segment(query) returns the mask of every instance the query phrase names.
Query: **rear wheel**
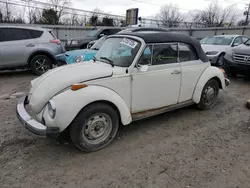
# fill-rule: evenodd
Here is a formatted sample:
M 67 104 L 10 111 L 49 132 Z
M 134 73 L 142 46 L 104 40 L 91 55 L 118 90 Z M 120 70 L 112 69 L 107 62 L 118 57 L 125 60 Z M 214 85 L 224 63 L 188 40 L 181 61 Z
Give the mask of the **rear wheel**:
M 104 103 L 99 103 L 88 106 L 81 111 L 74 120 L 71 125 L 70 131 L 70 135 L 73 142 L 80 150 L 87 152 L 96 151 L 101 149 L 105 147 L 110 144 L 115 137 L 117 133 L 119 125 L 119 120 L 118 115 L 115 109 L 109 105 Z
M 52 68 L 52 62 L 50 58 L 45 55 L 38 55 L 34 57 L 33 57 L 30 62 L 30 68 L 33 73 L 39 76 L 46 72 L 50 69 Z
M 203 110 L 207 110 L 213 108 L 216 103 L 216 101 L 219 91 L 219 84 L 217 80 L 213 79 L 212 79 L 208 81 L 204 87 L 202 92 L 200 101 L 198 105 L 199 108 Z

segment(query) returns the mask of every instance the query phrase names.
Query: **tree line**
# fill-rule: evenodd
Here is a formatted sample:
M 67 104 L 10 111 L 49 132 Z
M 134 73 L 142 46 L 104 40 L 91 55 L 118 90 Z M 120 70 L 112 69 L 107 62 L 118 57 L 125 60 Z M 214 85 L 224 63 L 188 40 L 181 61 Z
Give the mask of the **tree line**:
M 80 15 L 73 11 L 68 11 L 72 4 L 71 0 L 49 0 L 48 6 L 45 8 L 40 8 L 29 6 L 21 8 L 19 7 L 20 11 L 15 9 L 19 8 L 7 3 L 3 3 L 4 6 L 0 6 L 0 23 L 24 23 L 37 24 L 60 25 L 58 24 L 67 25 L 80 25 L 87 24 L 91 26 L 125 26 L 125 20 L 107 16 L 99 9 L 95 9 L 92 14 Z M 159 27 L 180 27 L 183 25 L 195 27 L 218 27 L 233 26 L 237 25 L 240 26 L 247 25 L 250 23 L 243 20 L 238 20 L 237 12 L 234 5 L 223 8 L 216 3 L 212 3 L 206 8 L 193 14 L 189 13 L 185 15 L 181 12 L 179 6 L 171 3 L 160 8 L 160 11 L 156 15 L 154 20 Z M 188 17 L 192 20 L 187 24 L 185 17 Z

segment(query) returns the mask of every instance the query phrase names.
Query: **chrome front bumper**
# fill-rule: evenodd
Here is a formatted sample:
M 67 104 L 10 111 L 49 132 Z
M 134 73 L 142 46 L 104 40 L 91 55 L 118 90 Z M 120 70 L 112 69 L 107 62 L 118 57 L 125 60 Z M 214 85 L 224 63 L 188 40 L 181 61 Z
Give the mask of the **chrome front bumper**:
M 33 119 L 27 112 L 25 108 L 25 106 L 27 103 L 27 96 L 24 96 L 26 97 L 22 97 L 18 102 L 17 107 L 17 116 L 20 121 L 27 129 L 33 133 L 41 136 L 45 136 L 46 134 L 46 127 L 42 124 Z
M 47 127 L 34 119 L 28 114 L 25 108 L 25 107 L 27 104 L 27 96 L 23 97 L 18 101 L 18 102 L 16 110 L 17 112 L 17 116 L 20 121 L 28 130 L 37 135 L 44 136 L 58 137 L 60 133 L 60 131 L 58 127 Z

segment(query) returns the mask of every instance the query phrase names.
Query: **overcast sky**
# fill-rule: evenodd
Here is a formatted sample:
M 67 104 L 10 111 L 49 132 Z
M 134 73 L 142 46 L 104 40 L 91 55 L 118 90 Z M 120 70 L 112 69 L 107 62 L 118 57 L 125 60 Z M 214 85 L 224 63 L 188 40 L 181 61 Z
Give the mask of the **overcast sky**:
M 73 7 L 86 10 L 92 10 L 96 8 L 98 8 L 107 13 L 110 13 L 120 15 L 125 15 L 127 9 L 132 8 L 139 8 L 139 16 L 145 17 L 149 16 L 153 16 L 157 13 L 159 12 L 160 7 L 171 2 L 178 5 L 182 12 L 185 13 L 189 11 L 187 10 L 201 10 L 203 9 L 210 4 L 212 0 L 72 0 L 73 4 Z M 224 7 L 234 4 L 239 9 L 243 11 L 246 3 L 250 1 L 244 0 L 217 0 L 220 5 Z M 145 3 L 141 3 L 136 1 L 146 2 Z M 216 0 L 213 1 L 216 2 Z

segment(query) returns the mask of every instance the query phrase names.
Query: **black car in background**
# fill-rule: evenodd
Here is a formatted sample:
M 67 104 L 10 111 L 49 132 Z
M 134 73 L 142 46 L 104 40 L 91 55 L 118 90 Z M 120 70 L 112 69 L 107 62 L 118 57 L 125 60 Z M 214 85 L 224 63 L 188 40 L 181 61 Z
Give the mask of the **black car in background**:
M 71 39 L 66 43 L 65 48 L 67 51 L 72 50 L 79 49 L 83 49 L 87 48 L 88 43 L 94 40 L 98 40 L 99 39 L 103 36 L 106 35 L 110 35 L 118 33 L 118 32 L 122 30 L 119 28 L 102 28 L 104 29 L 99 29 L 89 30 L 87 36 L 76 38 Z
M 250 39 L 243 44 L 233 48 L 229 51 L 226 54 L 224 58 L 224 65 L 225 71 L 228 76 L 235 77 L 238 75 L 236 74 L 246 75 L 244 76 L 250 77 Z

